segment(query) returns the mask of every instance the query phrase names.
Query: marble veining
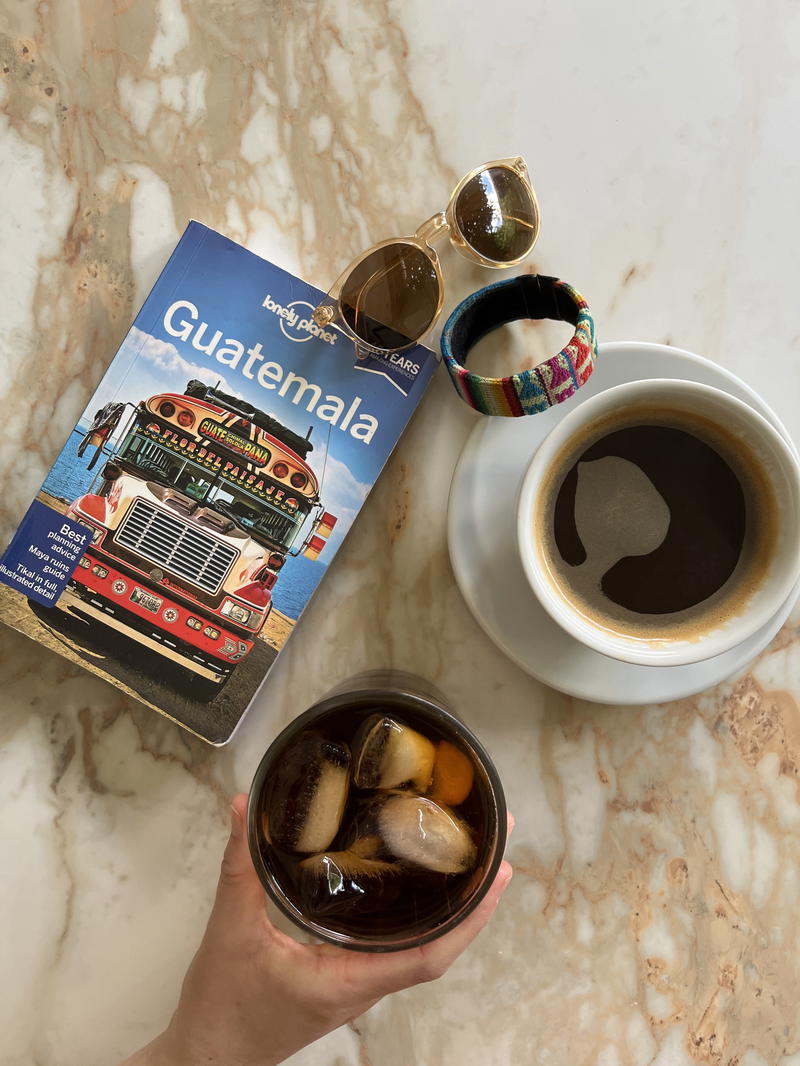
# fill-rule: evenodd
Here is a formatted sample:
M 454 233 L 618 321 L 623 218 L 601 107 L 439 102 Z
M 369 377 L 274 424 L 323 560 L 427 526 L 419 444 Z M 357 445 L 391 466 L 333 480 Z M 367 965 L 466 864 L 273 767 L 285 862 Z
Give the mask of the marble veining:
M 226 833 L 228 797 L 246 787 L 267 744 L 283 724 L 344 676 L 379 664 L 411 669 L 436 681 L 492 751 L 518 822 L 509 851 L 516 876 L 490 928 L 440 982 L 400 993 L 293 1060 L 296 1066 L 693 1066 L 800 1066 L 798 894 L 800 890 L 800 615 L 797 611 L 756 663 L 714 690 L 669 705 L 620 708 L 572 700 L 529 679 L 488 643 L 454 586 L 445 540 L 446 500 L 454 465 L 476 418 L 438 377 L 254 708 L 229 747 L 216 752 L 100 681 L 8 630 L 0 643 L 0 915 L 0 1066 L 100 1066 L 122 1058 L 163 1026 L 207 916 Z M 0 524 L 5 541 L 27 506 L 188 218 L 196 217 L 324 287 L 369 242 L 411 231 L 444 204 L 460 175 L 484 159 L 518 153 L 527 156 L 543 208 L 543 234 L 528 269 L 564 276 L 590 299 L 601 339 L 652 339 L 703 352 L 745 378 L 800 438 L 796 265 L 798 145 L 790 135 L 800 101 L 800 16 L 792 0 L 672 5 L 656 14 L 648 5 L 547 5 L 501 0 L 492 6 L 329 0 L 152 0 L 68 3 L 0 1 L 0 393 L 2 403 Z M 539 361 L 562 339 L 558 326 L 511 327 L 482 343 L 474 358 L 485 372 L 500 373 Z M 442 247 L 448 306 L 490 277 Z

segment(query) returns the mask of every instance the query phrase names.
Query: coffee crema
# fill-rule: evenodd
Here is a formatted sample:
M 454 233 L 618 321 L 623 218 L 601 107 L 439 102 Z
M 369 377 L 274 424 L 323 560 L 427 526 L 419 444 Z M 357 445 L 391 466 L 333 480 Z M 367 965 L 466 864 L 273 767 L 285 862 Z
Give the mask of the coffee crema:
M 773 491 L 747 444 L 704 416 L 664 405 L 641 404 L 608 415 L 582 429 L 557 456 L 546 475 L 533 517 L 535 541 L 550 579 L 565 600 L 589 622 L 615 634 L 648 640 L 697 639 L 741 612 L 764 577 L 777 540 L 778 513 Z

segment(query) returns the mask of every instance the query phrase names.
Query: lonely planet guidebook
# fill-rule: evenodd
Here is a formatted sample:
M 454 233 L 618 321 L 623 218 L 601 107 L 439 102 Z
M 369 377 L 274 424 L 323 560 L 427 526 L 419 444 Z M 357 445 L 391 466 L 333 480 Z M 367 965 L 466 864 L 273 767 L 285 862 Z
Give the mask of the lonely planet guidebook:
M 215 745 L 227 742 L 294 628 L 422 396 L 437 363 L 432 351 L 419 346 L 399 355 L 356 359 L 352 342 L 333 328 L 318 328 L 311 315 L 324 294 L 196 221 L 190 223 L 0 561 L 0 619 L 113 683 Z

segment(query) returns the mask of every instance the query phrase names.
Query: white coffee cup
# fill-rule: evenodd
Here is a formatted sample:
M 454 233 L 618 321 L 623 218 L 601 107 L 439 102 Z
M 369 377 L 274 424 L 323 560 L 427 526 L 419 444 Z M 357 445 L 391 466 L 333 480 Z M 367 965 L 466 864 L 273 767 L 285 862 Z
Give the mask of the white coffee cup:
M 642 665 L 675 666 L 697 662 L 728 651 L 757 632 L 779 610 L 800 576 L 800 466 L 793 450 L 775 428 L 747 404 L 718 389 L 685 380 L 650 379 L 621 385 L 604 391 L 569 411 L 556 425 L 537 450 L 522 481 L 517 504 L 517 541 L 523 568 L 534 594 L 551 617 L 577 640 L 608 657 Z M 740 604 L 731 604 L 732 612 L 706 631 L 692 633 L 688 638 L 675 634 L 656 639 L 621 631 L 621 626 L 608 627 L 588 616 L 557 582 L 547 563 L 547 554 L 535 533 L 535 516 L 556 463 L 565 459 L 571 443 L 591 433 L 591 426 L 628 406 L 653 405 L 701 416 L 735 437 L 753 460 L 772 494 L 777 516 L 772 550 L 755 586 Z

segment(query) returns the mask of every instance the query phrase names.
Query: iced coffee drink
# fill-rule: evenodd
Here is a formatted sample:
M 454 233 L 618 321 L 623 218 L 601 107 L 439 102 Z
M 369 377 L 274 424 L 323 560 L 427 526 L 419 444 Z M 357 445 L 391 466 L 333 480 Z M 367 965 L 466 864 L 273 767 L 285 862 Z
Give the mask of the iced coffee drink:
M 353 947 L 384 951 L 426 941 L 451 927 L 473 908 L 492 879 L 502 857 L 506 813 L 495 771 L 476 739 L 442 705 L 415 691 L 407 682 L 399 687 L 363 688 L 339 694 L 317 705 L 286 729 L 264 758 L 251 799 L 250 826 L 253 857 L 271 896 L 291 918 L 321 937 Z

